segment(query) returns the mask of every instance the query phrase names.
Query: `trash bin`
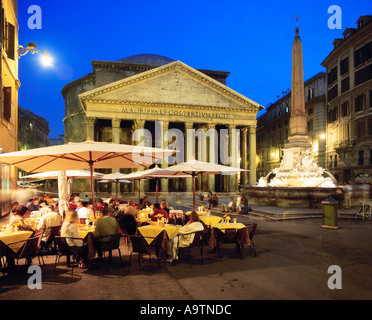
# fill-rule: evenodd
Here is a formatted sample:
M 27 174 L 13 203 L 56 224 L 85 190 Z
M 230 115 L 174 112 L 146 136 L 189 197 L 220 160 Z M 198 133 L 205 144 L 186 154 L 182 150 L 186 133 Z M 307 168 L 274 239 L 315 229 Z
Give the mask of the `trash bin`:
M 337 220 L 337 210 L 338 202 L 332 197 L 323 200 L 322 203 L 322 227 L 325 228 L 338 229 Z

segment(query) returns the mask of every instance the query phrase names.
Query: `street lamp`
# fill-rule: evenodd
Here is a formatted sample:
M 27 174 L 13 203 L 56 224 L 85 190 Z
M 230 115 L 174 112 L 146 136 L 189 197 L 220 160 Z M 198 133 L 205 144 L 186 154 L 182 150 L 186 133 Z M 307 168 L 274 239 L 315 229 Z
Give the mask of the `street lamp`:
M 46 54 L 41 57 L 41 61 L 44 66 L 50 66 L 52 62 L 52 60 L 48 54 L 48 52 L 49 51 L 36 49 L 37 46 L 35 42 L 30 42 L 32 43 L 27 43 L 27 47 L 26 48 L 20 45 L 18 48 L 18 58 L 25 55 L 29 52 L 32 54 L 39 53 L 39 52 L 43 52 Z

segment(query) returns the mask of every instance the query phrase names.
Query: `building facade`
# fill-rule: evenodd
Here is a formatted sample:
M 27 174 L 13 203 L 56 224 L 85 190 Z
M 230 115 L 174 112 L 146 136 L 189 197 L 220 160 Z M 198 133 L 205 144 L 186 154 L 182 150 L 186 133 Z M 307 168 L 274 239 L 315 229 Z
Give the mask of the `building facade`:
M 0 23 L 0 48 L 1 56 L 0 71 L 1 75 L 0 82 L 1 95 L 0 108 L 0 152 L 4 153 L 18 150 L 17 149 L 18 119 L 18 91 L 20 84 L 18 77 L 18 57 L 17 53 L 18 43 L 17 0 L 1 0 Z M 0 185 L 1 189 L 0 196 L 0 214 L 5 211 L 8 210 L 12 195 L 12 190 L 16 189 L 17 171 L 15 167 L 1 163 L 0 178 Z
M 272 170 L 280 166 L 280 162 L 282 158 L 282 150 L 284 146 L 288 141 L 289 131 L 289 122 L 291 111 L 291 91 L 277 101 L 266 108 L 266 112 L 257 119 L 257 179 L 265 176 Z M 326 129 L 326 99 L 325 72 L 320 72 L 308 80 L 304 84 L 306 121 L 307 125 L 306 134 L 314 152 L 313 155 L 315 160 L 319 166 L 326 167 L 325 157 L 326 145 L 325 137 Z
M 25 150 L 37 148 L 44 147 L 49 145 L 49 125 L 48 121 L 30 111 L 23 108 L 19 106 L 18 109 L 18 150 Z
M 343 33 L 343 38 L 334 40 L 334 49 L 321 64 L 326 68 L 327 102 L 327 132 L 326 136 L 327 144 L 326 156 L 328 168 L 341 183 L 348 180 L 356 183 L 359 177 L 366 176 L 372 177 L 372 16 L 361 16 L 357 22 L 357 28 L 347 28 Z
M 203 190 L 236 192 L 238 183 L 249 181 L 256 184 L 256 116 L 261 106 L 226 86 L 228 72 L 209 70 L 197 70 L 179 61 L 156 55 L 135 55 L 116 61 L 92 61 L 93 72 L 66 85 L 62 91 L 65 102 L 65 142 L 74 141 L 84 141 L 88 138 L 98 141 L 111 141 L 115 143 L 135 144 L 142 143 L 148 146 L 165 148 L 178 142 L 183 149 L 176 161 L 180 163 L 194 157 L 199 160 L 226 164 L 224 158 L 229 157 L 228 165 L 250 169 L 250 177 L 245 171 L 239 176 L 211 176 L 198 178 L 198 188 Z M 177 181 L 162 179 L 161 191 L 192 191 L 191 179 Z M 148 134 L 142 141 L 136 141 L 135 136 L 142 130 Z M 145 191 L 154 190 L 153 181 L 146 181 L 144 187 Z

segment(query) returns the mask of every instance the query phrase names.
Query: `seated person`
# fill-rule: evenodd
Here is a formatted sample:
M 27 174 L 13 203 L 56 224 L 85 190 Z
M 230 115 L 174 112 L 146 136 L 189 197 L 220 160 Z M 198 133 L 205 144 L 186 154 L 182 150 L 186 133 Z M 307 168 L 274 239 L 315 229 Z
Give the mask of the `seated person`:
M 248 214 L 248 212 L 252 210 L 251 207 L 248 206 L 248 198 L 247 198 L 243 195 L 242 194 L 241 202 L 239 208 L 240 206 L 240 214 Z
M 157 221 L 158 217 L 156 216 L 160 214 L 166 219 L 170 219 L 169 218 L 168 212 L 158 203 L 155 203 L 154 206 L 153 214 L 151 220 L 153 221 Z
M 16 211 L 18 206 L 19 206 L 19 203 L 15 201 L 16 202 L 12 202 L 10 206 L 8 211 L 9 217 L 13 216 L 15 211 Z
M 36 211 L 40 210 L 39 209 L 38 205 L 37 204 L 37 199 L 35 198 L 30 198 L 27 204 L 27 208 L 29 212 Z
M 216 194 L 214 194 L 208 199 L 209 205 L 208 209 L 210 209 L 212 207 L 217 207 L 219 203 L 218 200 L 218 198 Z
M 136 209 L 136 205 L 134 200 L 129 200 L 128 205 L 125 209 L 124 212 L 124 214 L 130 214 L 134 216 L 136 219 L 138 215 L 138 210 Z
M 88 202 L 79 201 L 76 211 L 78 214 L 79 219 L 88 219 L 93 216 L 93 212 L 92 210 L 88 208 Z
M 23 230 L 32 231 L 32 230 L 31 226 L 25 223 L 24 219 L 24 215 L 25 215 L 27 211 L 27 207 L 22 205 L 19 206 L 18 205 L 9 220 L 9 225 L 12 226 L 16 224 L 17 225 L 19 230 Z
M 102 199 L 99 199 L 95 208 L 96 213 L 98 211 L 102 211 L 103 207 L 105 206 Z
M 169 210 L 167 201 L 163 200 L 160 205 L 160 207 L 166 211 L 169 216 L 169 214 L 170 208 Z
M 120 233 L 120 230 L 118 222 L 116 218 L 112 216 L 110 210 L 105 207 L 102 210 L 102 217 L 97 220 L 96 227 L 93 233 L 93 237 L 95 241 L 96 248 L 98 252 L 98 256 L 102 258 L 102 250 L 106 250 L 107 244 L 110 239 L 109 235 Z M 111 260 L 111 251 L 109 260 Z
M 186 247 L 190 245 L 194 240 L 195 234 L 192 232 L 203 231 L 204 227 L 200 220 L 198 214 L 193 210 L 190 215 L 190 219 L 183 227 L 179 229 L 179 236 L 172 238 L 169 242 L 171 254 L 171 259 L 167 262 L 171 262 L 178 259 L 178 247 Z
M 77 206 L 75 203 L 74 199 L 72 196 L 69 201 L 69 210 L 71 211 L 76 210 Z
M 78 228 L 78 215 L 76 211 L 68 211 L 65 218 L 61 228 L 61 237 L 76 238 L 74 239 L 66 239 L 66 241 L 69 246 L 77 255 L 76 260 L 80 260 L 79 263 L 79 268 L 85 268 L 88 264 L 87 251 L 83 245 L 83 240 L 78 238 L 80 238 Z M 69 266 L 70 260 L 69 262 L 70 256 L 67 256 L 67 263 Z
M 58 213 L 52 210 L 50 210 L 43 214 L 37 226 L 37 230 L 45 229 L 44 233 L 43 234 L 42 241 L 46 241 L 51 231 L 50 229 L 46 229 L 48 228 L 61 225 L 61 215 Z
M 141 204 L 140 209 L 143 209 L 147 207 L 149 207 L 153 204 L 150 201 L 148 196 L 145 196 L 142 201 Z
M 222 204 L 222 210 L 223 212 L 232 211 L 236 211 L 237 207 L 235 202 L 234 199 L 235 198 L 230 198 L 230 203 L 229 201 L 228 205 L 224 204 Z
M 117 212 L 118 208 L 114 199 L 110 199 L 109 201 L 108 208 L 112 215 L 113 215 Z

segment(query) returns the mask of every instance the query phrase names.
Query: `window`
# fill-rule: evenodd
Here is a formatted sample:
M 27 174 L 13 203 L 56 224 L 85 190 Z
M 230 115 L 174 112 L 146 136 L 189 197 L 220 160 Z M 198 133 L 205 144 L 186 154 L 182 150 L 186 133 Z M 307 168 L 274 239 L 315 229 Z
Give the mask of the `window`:
M 342 103 L 341 108 L 342 116 L 344 117 L 348 115 L 349 113 L 349 103 L 350 102 L 346 101 Z
M 307 131 L 309 132 L 313 131 L 313 120 L 309 120 L 307 123 Z
M 338 96 L 338 88 L 337 83 L 334 87 L 329 90 L 328 91 L 327 97 L 328 101 L 329 102 Z
M 3 116 L 5 120 L 10 121 L 11 117 L 11 87 L 4 87 L 3 90 L 3 112 L 2 116 Z
M 365 124 L 364 120 L 357 122 L 356 125 L 356 135 L 359 139 L 360 138 L 365 136 Z
M 7 24 L 7 43 L 6 50 L 8 58 L 14 60 L 15 58 L 15 28 L 12 24 L 8 23 Z
M 371 64 L 366 67 L 356 72 L 355 73 L 355 86 L 356 86 L 365 82 L 372 79 L 372 64 Z
M 330 156 L 330 160 L 329 167 L 332 168 L 333 160 L 333 156 Z
M 335 155 L 334 162 L 334 167 L 337 168 L 337 155 Z
M 341 93 L 343 93 L 349 90 L 350 89 L 349 84 L 349 77 L 346 78 L 341 81 Z
M 371 108 L 372 106 L 372 91 L 370 91 L 369 94 L 369 108 Z
M 328 78 L 327 82 L 329 87 L 329 85 L 330 85 L 337 80 L 337 66 L 335 66 L 328 74 L 327 76 Z
M 369 118 L 368 121 L 368 135 L 372 135 L 372 118 Z
M 355 98 L 355 112 L 358 112 L 363 110 L 364 108 L 363 101 L 364 103 L 363 95 L 361 95 Z
M 312 107 L 308 109 L 308 115 L 312 115 L 313 113 L 313 107 Z
M 308 100 L 312 99 L 314 96 L 314 90 L 315 89 L 311 88 L 309 89 L 308 90 Z
M 346 57 L 346 58 L 340 61 L 340 75 L 342 75 L 348 72 L 348 57 Z
M 358 153 L 358 165 L 363 165 L 364 163 L 364 151 L 362 150 L 361 149 Z
M 371 148 L 369 153 L 370 153 L 369 159 L 369 163 L 372 164 L 372 150 Z
M 327 118 L 327 122 L 330 123 L 331 123 L 337 120 L 338 116 L 337 118 L 337 107 L 335 108 L 331 109 L 333 110 L 328 111 Z
M 366 61 L 368 61 L 371 57 L 372 59 L 372 41 L 360 48 L 354 52 L 354 67 L 356 67 L 362 64 Z

